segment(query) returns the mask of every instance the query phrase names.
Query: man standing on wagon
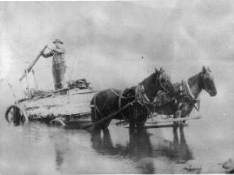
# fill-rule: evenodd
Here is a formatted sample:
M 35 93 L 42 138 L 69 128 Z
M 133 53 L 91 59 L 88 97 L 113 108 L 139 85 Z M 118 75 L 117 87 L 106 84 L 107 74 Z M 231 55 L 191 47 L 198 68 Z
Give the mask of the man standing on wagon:
M 63 87 L 65 71 L 66 71 L 65 58 L 65 50 L 63 46 L 63 42 L 61 40 L 57 39 L 56 38 L 53 42 L 53 46 L 52 48 L 46 47 L 50 50 L 49 51 L 48 53 L 44 53 L 44 51 L 41 52 L 41 55 L 46 58 L 51 57 L 53 57 L 52 70 L 53 75 L 54 83 L 55 90 L 62 89 Z

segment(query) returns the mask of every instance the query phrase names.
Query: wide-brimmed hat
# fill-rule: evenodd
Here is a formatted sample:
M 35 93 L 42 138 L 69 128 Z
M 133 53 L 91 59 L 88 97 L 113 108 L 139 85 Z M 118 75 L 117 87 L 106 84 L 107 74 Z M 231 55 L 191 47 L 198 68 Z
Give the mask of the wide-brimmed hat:
M 56 39 L 52 42 L 54 43 L 58 43 L 63 44 L 63 43 L 60 39 Z

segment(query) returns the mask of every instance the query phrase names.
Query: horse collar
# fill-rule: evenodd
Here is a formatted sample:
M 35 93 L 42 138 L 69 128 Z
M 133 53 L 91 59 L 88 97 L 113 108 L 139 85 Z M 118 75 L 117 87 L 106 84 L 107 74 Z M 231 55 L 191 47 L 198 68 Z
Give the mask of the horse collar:
M 190 101 L 194 102 L 195 101 L 196 103 L 197 99 L 194 97 L 193 93 L 192 93 L 188 83 L 188 81 L 182 81 L 181 86 L 182 95 L 183 95 L 189 99 Z
M 187 96 L 193 105 L 196 110 L 199 111 L 200 105 L 200 100 L 195 98 L 191 91 L 190 87 L 189 86 L 188 81 L 182 81 L 182 86 L 181 90 L 182 88 L 184 93 L 185 91 L 185 96 Z M 197 103 L 197 107 L 196 105 Z
M 197 100 L 196 99 L 191 91 L 190 87 L 189 86 L 188 81 L 186 79 L 185 83 L 188 94 L 193 100 Z
M 136 90 L 135 95 L 138 103 L 142 105 L 147 104 L 151 103 L 150 102 L 150 101 L 146 94 L 145 90 L 144 85 L 140 83 L 139 85 L 138 83 L 138 87 L 137 85 L 135 92 Z

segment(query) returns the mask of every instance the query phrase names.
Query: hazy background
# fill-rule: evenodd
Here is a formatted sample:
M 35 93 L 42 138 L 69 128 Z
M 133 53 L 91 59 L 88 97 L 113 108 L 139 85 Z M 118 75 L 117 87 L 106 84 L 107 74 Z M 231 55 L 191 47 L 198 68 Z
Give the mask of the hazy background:
M 11 83 L 18 96 L 21 92 L 21 87 L 25 87 L 25 83 L 19 84 L 18 79 L 26 67 L 37 55 L 44 45 L 50 43 L 56 38 L 63 40 L 67 52 L 66 59 L 68 67 L 66 77 L 70 79 L 87 78 L 93 85 L 97 89 L 112 87 L 123 88 L 136 84 L 153 71 L 154 67 L 164 66 L 172 77 L 173 81 L 180 81 L 200 71 L 203 65 L 209 65 L 213 71 L 218 89 L 218 99 L 222 100 L 225 94 L 228 98 L 232 92 L 233 83 L 234 29 L 234 2 L 226 0 L 195 0 L 191 1 L 183 0 L 158 0 L 156 1 L 134 2 L 14 2 L 0 2 L 0 77 L 8 81 L 1 80 L 1 97 L 9 93 L 7 100 L 12 100 L 10 91 L 6 81 Z M 41 89 L 53 89 L 53 83 L 51 69 L 51 59 L 41 58 L 35 67 L 36 77 Z
M 32 61 L 46 44 L 50 44 L 56 38 L 63 40 L 66 49 L 67 75 L 67 80 L 85 78 L 92 83 L 95 89 L 102 89 L 111 87 L 122 88 L 135 85 L 151 73 L 155 67 L 163 66 L 170 74 L 173 81 L 181 81 L 200 71 L 203 65 L 209 65 L 213 72 L 218 92 L 217 96 L 211 98 L 205 93 L 201 93 L 201 109 L 202 119 L 191 122 L 185 133 L 188 144 L 194 155 L 194 159 L 203 164 L 208 164 L 212 161 L 212 166 L 234 156 L 233 124 L 234 84 L 234 0 L 156 0 L 141 2 L 23 2 L 0 2 L 0 136 L 0 172 L 11 174 L 59 174 L 55 168 L 56 149 L 65 152 L 63 167 L 65 174 L 71 173 L 98 172 L 107 173 L 120 172 L 128 172 L 135 173 L 135 163 L 126 158 L 122 159 L 97 154 L 91 147 L 90 135 L 82 131 L 67 131 L 39 125 L 19 127 L 9 127 L 4 120 L 3 113 L 8 105 L 13 103 L 14 99 L 8 85 L 9 81 L 19 99 L 26 82 L 20 84 L 18 80 L 24 70 Z M 40 89 L 53 89 L 51 66 L 51 59 L 41 58 L 35 67 L 36 76 Z M 151 140 L 154 148 L 163 143 L 165 139 L 173 140 L 171 130 L 167 128 L 151 130 L 152 134 Z M 157 173 L 175 173 L 173 161 L 160 161 L 157 157 L 152 159 Z M 111 133 L 116 144 L 128 141 L 127 129 L 122 127 L 111 127 Z M 156 170 L 161 168 L 165 168 L 164 172 Z M 219 172 L 214 170 L 207 170 L 206 172 Z

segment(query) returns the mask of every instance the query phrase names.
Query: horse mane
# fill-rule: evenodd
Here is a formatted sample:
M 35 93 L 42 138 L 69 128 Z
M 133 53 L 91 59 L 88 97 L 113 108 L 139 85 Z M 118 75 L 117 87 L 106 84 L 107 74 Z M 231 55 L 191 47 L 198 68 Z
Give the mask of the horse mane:
M 147 77 L 140 82 L 140 84 L 143 84 L 148 82 L 152 80 L 152 79 L 156 79 L 157 75 L 158 77 L 159 72 L 154 72 L 152 73 Z
M 156 71 L 154 72 L 144 79 L 140 84 L 144 85 L 145 90 L 146 94 L 149 98 L 150 100 L 154 100 L 153 99 L 155 96 L 157 92 L 158 88 L 159 87 L 155 87 L 159 85 L 157 82 L 157 78 L 159 77 L 160 72 Z
M 194 75 L 189 78 L 188 77 L 188 81 L 187 79 L 189 85 L 195 84 L 198 80 L 198 85 L 201 90 L 202 88 L 202 84 L 200 83 L 202 83 L 199 78 L 201 77 L 201 72 L 198 73 Z

